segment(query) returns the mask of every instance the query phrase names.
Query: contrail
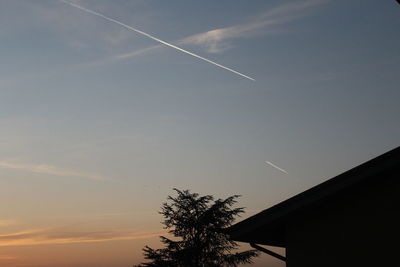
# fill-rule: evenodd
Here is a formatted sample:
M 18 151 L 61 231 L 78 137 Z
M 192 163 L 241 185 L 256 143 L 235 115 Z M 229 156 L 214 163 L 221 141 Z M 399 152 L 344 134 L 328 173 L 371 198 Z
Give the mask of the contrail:
M 271 166 L 280 171 L 286 174 L 288 174 L 288 172 L 287 171 L 283 169 L 268 161 L 266 161 L 264 162 Z
M 169 43 L 155 37 L 149 34 L 132 27 L 114 19 L 108 17 L 104 15 L 71 2 L 63 0 L 58 0 L 66 4 L 91 14 L 102 18 L 109 21 L 117 24 L 125 28 L 145 36 L 160 43 L 192 56 L 207 62 L 224 69 L 250 80 L 255 81 L 255 79 L 248 76 L 232 69 L 205 58 L 196 54 Z

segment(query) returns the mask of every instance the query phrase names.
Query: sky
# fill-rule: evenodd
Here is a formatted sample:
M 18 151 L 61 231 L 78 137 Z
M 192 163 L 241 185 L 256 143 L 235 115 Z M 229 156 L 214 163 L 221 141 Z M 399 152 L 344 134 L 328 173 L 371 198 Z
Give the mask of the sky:
M 238 205 L 246 208 L 241 220 L 398 146 L 400 139 L 400 89 L 400 6 L 395 1 L 355 0 L 188 1 L 178 0 L 80 0 L 71 2 L 150 35 L 162 41 L 235 71 L 240 75 L 124 27 L 119 24 L 56 0 L 0 0 L 0 267 L 82 267 L 86 266 L 111 267 L 131 266 L 144 260 L 140 249 L 145 245 L 160 247 L 158 236 L 165 233 L 158 210 L 174 187 L 221 198 L 241 194 Z M 253 266 L 284 267 L 281 263 L 264 254 Z

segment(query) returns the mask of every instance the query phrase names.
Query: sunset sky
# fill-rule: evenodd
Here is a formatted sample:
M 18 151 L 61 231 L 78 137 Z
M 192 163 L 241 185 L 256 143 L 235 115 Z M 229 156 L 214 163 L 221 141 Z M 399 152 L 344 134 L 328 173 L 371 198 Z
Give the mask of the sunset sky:
M 89 13 L 57 0 L 0 0 L 0 267 L 126 267 L 143 261 L 141 249 L 144 245 L 159 246 L 158 236 L 164 233 L 158 211 L 174 187 L 222 198 L 235 194 L 242 195 L 237 206 L 246 207 L 245 218 L 398 146 L 400 142 L 400 5 L 394 0 L 252 0 L 189 1 L 185 0 L 78 0 L 70 1 L 225 67 L 221 67 L 161 43 L 104 18 Z M 276 260 L 262 255 L 254 266 L 284 267 Z

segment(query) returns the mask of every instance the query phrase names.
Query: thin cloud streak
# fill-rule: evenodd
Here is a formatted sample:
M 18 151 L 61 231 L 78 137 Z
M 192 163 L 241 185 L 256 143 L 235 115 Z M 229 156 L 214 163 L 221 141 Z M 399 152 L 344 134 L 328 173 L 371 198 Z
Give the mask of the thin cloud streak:
M 287 174 L 289 173 L 285 170 L 272 163 L 269 161 L 265 161 L 265 163 L 282 172 L 286 174 Z
M 50 175 L 69 177 L 77 177 L 95 180 L 105 180 L 104 176 L 89 173 L 79 172 L 72 170 L 61 169 L 53 166 L 42 164 L 37 165 L 33 164 L 24 164 L 7 161 L 0 161 L 0 168 L 7 169 L 11 169 L 20 170 L 28 172 L 35 173 Z
M 166 231 L 159 231 L 137 232 L 130 230 L 123 230 L 115 231 L 111 230 L 97 231 L 77 231 L 58 229 L 33 229 L 35 230 L 30 230 L 0 235 L 0 247 L 28 246 L 37 245 L 62 244 L 81 243 L 103 242 L 119 240 L 132 240 L 156 237 L 166 233 Z
M 148 47 L 130 52 L 119 54 L 105 58 L 98 60 L 93 61 L 86 63 L 81 64 L 74 68 L 76 68 L 77 69 L 95 67 L 99 66 L 118 61 L 126 60 L 133 57 L 142 56 L 150 53 L 153 51 L 163 47 L 162 45 L 155 45 Z
M 184 49 L 167 42 L 157 38 L 149 34 L 128 25 L 99 13 L 83 7 L 79 5 L 66 1 L 62 0 L 58 0 L 66 4 L 76 8 L 93 15 L 97 16 L 114 23 L 119 25 L 125 28 L 140 34 L 160 43 L 167 46 L 175 49 L 182 52 L 197 58 L 214 65 L 243 77 L 250 80 L 255 81 L 255 79 L 248 76 L 230 68 L 203 57 Z
M 305 15 L 315 8 L 320 6 L 329 2 L 331 0 L 304 0 L 302 1 L 294 1 L 282 4 L 268 10 L 262 14 L 255 17 L 252 22 L 228 27 L 220 28 L 197 34 L 187 37 L 179 41 L 180 44 L 199 45 L 206 47 L 208 53 L 220 53 L 233 46 L 229 42 L 229 40 L 244 38 L 248 38 L 269 33 L 280 32 L 276 27 L 299 18 Z
M 305 0 L 281 4 L 268 10 L 252 19 L 252 22 L 216 29 L 188 36 L 173 42 L 182 45 L 192 45 L 205 47 L 207 53 L 220 53 L 232 47 L 230 40 L 248 38 L 268 34 L 273 34 L 283 32 L 279 27 L 284 24 L 304 16 L 316 8 L 329 2 L 331 0 Z M 149 47 L 126 53 L 119 54 L 103 59 L 97 60 L 87 63 L 82 64 L 77 68 L 93 67 L 106 64 L 111 62 L 115 62 L 129 59 L 133 57 L 145 55 L 163 47 L 162 45 L 154 45 Z
M 15 220 L 1 220 L 0 218 L 0 227 L 6 227 L 11 226 L 18 225 L 18 222 Z
M 14 260 L 18 259 L 17 257 L 9 255 L 0 255 L 0 260 L 4 261 L 4 260 L 8 261 L 9 260 Z

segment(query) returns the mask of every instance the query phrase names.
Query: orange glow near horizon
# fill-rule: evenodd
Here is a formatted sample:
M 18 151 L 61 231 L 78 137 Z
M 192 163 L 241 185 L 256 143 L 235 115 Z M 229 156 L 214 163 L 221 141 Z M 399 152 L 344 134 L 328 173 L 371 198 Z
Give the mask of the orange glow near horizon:
M 4 234 L 0 234 L 0 247 L 21 246 L 29 246 L 51 244 L 61 244 L 82 243 L 103 242 L 117 240 L 134 240 L 155 237 L 166 234 L 166 231 L 137 232 L 130 230 L 106 231 L 79 232 L 67 231 L 59 231 L 52 229 L 37 229 L 33 230 L 30 230 L 19 232 Z

